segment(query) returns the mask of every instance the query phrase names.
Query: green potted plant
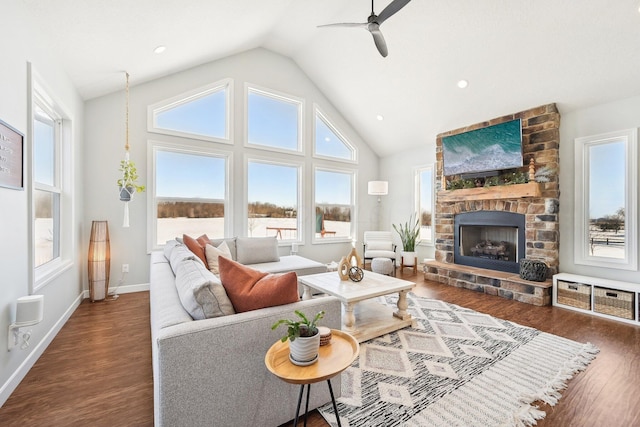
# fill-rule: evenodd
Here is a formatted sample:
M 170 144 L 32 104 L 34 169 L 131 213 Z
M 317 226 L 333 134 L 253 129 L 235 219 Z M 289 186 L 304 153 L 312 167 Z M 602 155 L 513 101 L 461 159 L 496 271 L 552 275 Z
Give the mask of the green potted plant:
M 120 200 L 125 201 L 131 200 L 133 194 L 145 191 L 145 186 L 137 184 L 138 177 L 136 165 L 132 160 L 127 159 L 121 160 L 119 170 L 122 174 L 121 178 L 117 180 L 117 184 L 120 190 Z
M 289 339 L 290 355 L 290 359 L 293 364 L 302 366 L 314 363 L 317 359 L 320 340 L 320 336 L 317 326 L 317 322 L 324 317 L 325 311 L 318 312 L 311 321 L 304 313 L 295 309 L 295 313 L 301 320 L 282 319 L 278 320 L 272 325 L 271 329 L 274 330 L 281 325 L 287 325 L 287 332 L 281 339 L 282 343 Z
M 410 220 L 403 225 L 401 222 L 399 225 L 393 224 L 393 227 L 399 235 L 402 243 L 403 250 L 401 254 L 404 266 L 413 266 L 415 261 L 416 254 L 415 247 L 420 231 L 420 220 L 415 213 L 410 216 Z

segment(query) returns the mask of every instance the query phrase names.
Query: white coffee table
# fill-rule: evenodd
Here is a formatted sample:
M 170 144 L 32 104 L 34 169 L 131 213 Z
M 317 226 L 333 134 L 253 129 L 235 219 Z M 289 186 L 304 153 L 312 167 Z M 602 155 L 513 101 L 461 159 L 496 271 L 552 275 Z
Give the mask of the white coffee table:
M 364 277 L 361 282 L 341 281 L 338 272 L 330 272 L 301 276 L 297 278 L 304 288 L 303 299 L 311 299 L 312 289 L 338 298 L 343 304 L 342 329 L 354 336 L 360 342 L 412 325 L 413 319 L 407 311 L 408 306 L 406 296 L 407 292 L 412 289 L 415 284 L 408 281 L 364 270 Z M 397 310 L 370 299 L 386 295 L 398 292 Z

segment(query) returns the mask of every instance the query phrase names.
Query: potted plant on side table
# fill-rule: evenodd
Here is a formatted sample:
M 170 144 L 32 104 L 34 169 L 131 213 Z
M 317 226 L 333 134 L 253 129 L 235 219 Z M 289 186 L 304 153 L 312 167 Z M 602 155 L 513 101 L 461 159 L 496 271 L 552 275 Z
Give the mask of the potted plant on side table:
M 317 322 L 324 317 L 325 311 L 319 311 L 311 321 L 305 314 L 298 310 L 294 312 L 301 320 L 281 319 L 272 325 L 271 329 L 274 330 L 279 326 L 283 324 L 287 326 L 287 334 L 282 337 L 280 341 L 284 342 L 289 338 L 289 342 L 290 353 L 289 358 L 294 365 L 304 366 L 312 364 L 317 361 L 320 342 L 320 335 L 317 326 Z
M 416 217 L 414 222 L 414 214 L 412 214 L 409 221 L 404 224 L 400 223 L 399 225 L 393 224 L 393 227 L 399 235 L 402 243 L 403 249 L 402 254 L 401 252 L 403 266 L 414 266 L 416 256 L 415 247 L 420 231 L 420 219 Z

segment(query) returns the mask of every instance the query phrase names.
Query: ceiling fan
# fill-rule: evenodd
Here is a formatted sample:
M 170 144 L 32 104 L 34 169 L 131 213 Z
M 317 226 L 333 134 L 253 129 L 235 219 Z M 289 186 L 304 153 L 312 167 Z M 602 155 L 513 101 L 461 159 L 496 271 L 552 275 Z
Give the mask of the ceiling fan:
M 364 28 L 369 31 L 372 35 L 376 46 L 381 55 L 385 58 L 388 54 L 388 51 L 385 40 L 379 28 L 381 24 L 404 7 L 410 0 L 394 0 L 378 15 L 375 14 L 374 9 L 374 0 L 372 0 L 371 14 L 368 18 L 366 23 L 340 23 L 321 25 L 318 27 L 359 27 Z

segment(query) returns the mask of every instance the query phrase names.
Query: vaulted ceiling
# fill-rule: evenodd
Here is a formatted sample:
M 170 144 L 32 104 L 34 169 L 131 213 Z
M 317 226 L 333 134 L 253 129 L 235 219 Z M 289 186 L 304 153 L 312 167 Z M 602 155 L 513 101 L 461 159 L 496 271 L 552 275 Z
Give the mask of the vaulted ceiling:
M 45 43 L 59 57 L 82 97 L 87 100 L 123 88 L 123 70 L 130 72 L 133 85 L 260 46 L 289 57 L 302 68 L 377 153 L 383 157 L 396 151 L 431 143 L 438 133 L 555 101 L 563 112 L 640 94 L 640 0 L 414 0 L 380 26 L 390 51 L 385 59 L 377 51 L 370 34 L 361 28 L 316 28 L 322 24 L 341 22 L 365 22 L 371 10 L 370 0 L 21 0 L 32 15 Z M 374 8 L 378 14 L 391 0 L 377 0 Z M 456 83 L 463 78 L 469 82 L 467 89 L 459 89 Z M 162 44 L 168 49 L 158 56 L 153 49 Z

